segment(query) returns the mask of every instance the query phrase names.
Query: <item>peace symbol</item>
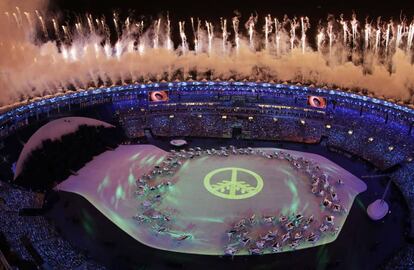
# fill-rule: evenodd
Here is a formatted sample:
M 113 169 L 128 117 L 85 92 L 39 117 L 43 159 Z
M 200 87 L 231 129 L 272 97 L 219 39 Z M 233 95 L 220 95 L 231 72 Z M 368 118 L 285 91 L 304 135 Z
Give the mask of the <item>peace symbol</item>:
M 227 167 L 214 170 L 207 174 L 204 179 L 204 185 L 207 190 L 214 195 L 222 198 L 229 199 L 244 199 L 249 198 L 256 195 L 262 190 L 263 186 L 263 180 L 260 175 L 252 171 L 246 169 L 234 167 Z M 224 172 L 230 172 L 231 174 L 230 179 L 226 179 L 213 183 L 211 181 L 214 176 Z M 253 179 L 255 180 L 255 186 L 248 183 L 248 182 L 237 179 L 240 172 L 247 174 Z

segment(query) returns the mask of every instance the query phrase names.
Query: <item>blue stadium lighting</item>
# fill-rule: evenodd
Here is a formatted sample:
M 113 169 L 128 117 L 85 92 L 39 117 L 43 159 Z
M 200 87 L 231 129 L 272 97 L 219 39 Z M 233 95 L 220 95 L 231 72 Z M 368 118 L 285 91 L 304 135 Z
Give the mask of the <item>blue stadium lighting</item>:
M 70 92 L 57 96 L 38 100 L 25 104 L 22 103 L 15 108 L 1 115 L 1 121 L 8 119 L 15 122 L 18 116 L 23 119 L 31 115 L 46 112 L 52 109 L 45 106 L 48 104 L 55 104 L 61 107 L 67 106 L 68 101 L 72 104 L 77 104 L 86 101 L 80 99 L 86 97 L 94 100 L 96 95 L 104 94 L 104 97 L 108 98 L 117 96 L 120 91 L 127 95 L 129 91 L 143 94 L 147 91 L 142 92 L 137 89 L 145 90 L 149 88 L 153 89 L 162 88 L 167 84 L 169 88 L 184 87 L 179 91 L 210 91 L 213 93 L 217 91 L 225 91 L 234 92 L 248 90 L 260 93 L 266 93 L 270 96 L 274 93 L 279 93 L 283 95 L 291 95 L 290 91 L 297 91 L 298 95 L 305 96 L 315 94 L 321 96 L 325 96 L 328 100 L 337 99 L 338 102 L 343 102 L 351 105 L 360 106 L 372 109 L 379 109 L 385 113 L 407 117 L 412 119 L 414 116 L 414 110 L 408 107 L 403 106 L 387 101 L 369 97 L 353 93 L 349 93 L 331 89 L 323 89 L 281 84 L 262 83 L 258 84 L 253 82 L 215 82 L 211 81 L 203 82 L 196 81 L 191 83 L 183 82 L 175 83 L 171 82 L 167 83 L 156 83 L 148 85 L 144 84 L 135 84 L 131 85 L 100 88 L 76 92 Z

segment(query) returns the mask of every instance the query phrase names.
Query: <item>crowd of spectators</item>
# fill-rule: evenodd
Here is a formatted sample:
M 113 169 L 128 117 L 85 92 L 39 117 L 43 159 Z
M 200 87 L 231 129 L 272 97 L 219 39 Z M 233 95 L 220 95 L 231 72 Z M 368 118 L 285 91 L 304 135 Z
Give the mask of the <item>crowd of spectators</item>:
M 368 161 L 381 169 L 390 168 L 404 161 L 414 154 L 414 146 L 412 138 L 407 129 L 398 129 L 401 125 L 393 120 L 387 120 L 375 115 L 362 115 L 358 112 L 338 109 L 329 117 L 315 117 L 314 113 L 309 112 L 305 114 L 297 109 L 287 109 L 281 110 L 275 109 L 263 111 L 263 109 L 245 111 L 241 109 L 231 111 L 227 108 L 204 108 L 196 113 L 190 105 L 179 109 L 175 108 L 143 113 L 139 111 L 135 113 L 121 114 L 122 123 L 132 136 L 144 136 L 143 129 L 150 129 L 154 135 L 168 137 L 172 136 L 185 137 L 204 137 L 231 138 L 237 128 L 240 132 L 239 138 L 251 139 L 287 141 L 310 143 L 316 143 L 326 136 L 329 146 L 360 157 Z
M 153 117 L 147 118 L 146 124 L 156 136 L 170 136 L 170 134 L 176 134 L 173 136 L 181 136 L 204 137 L 208 134 L 208 137 L 231 137 L 231 122 L 221 118 L 221 116 L 216 114 L 193 115 L 183 114 L 177 114 L 171 115 L 167 114 L 165 115 L 158 115 Z
M 167 110 L 159 110 L 155 112 L 151 112 L 143 113 L 139 111 L 132 113 L 129 111 L 120 115 L 121 123 L 124 127 L 128 136 L 133 137 L 137 137 L 144 136 L 143 129 L 150 129 L 154 135 L 167 137 L 174 136 L 205 137 L 228 138 L 232 137 L 234 129 L 238 129 L 241 131 L 240 138 L 247 139 L 274 140 L 314 143 L 319 141 L 323 132 L 323 122 L 299 111 L 294 110 L 286 112 L 290 110 L 266 110 L 260 109 L 243 111 L 242 109 L 230 110 L 227 108 L 204 108 L 204 110 L 196 111 L 189 106 L 187 110 Z
M 243 121 L 241 124 L 242 130 L 249 135 L 244 137 L 251 139 L 269 140 L 290 141 L 308 143 L 314 143 L 319 142 L 323 133 L 323 126 L 322 122 L 312 120 L 297 118 L 278 117 L 258 116 L 249 121 Z
M 351 114 L 335 113 L 335 117 L 330 122 L 330 129 L 326 129 L 325 134 L 328 139 L 328 145 L 356 155 L 368 161 L 381 169 L 387 169 L 403 162 L 409 158 L 414 154 L 414 144 L 411 136 L 408 132 L 401 132 L 401 129 L 393 128 L 394 121 L 385 123 L 385 120 L 376 118 Z
M 42 216 L 27 216 L 21 215 L 21 210 L 27 208 L 36 207 L 36 193 L 19 188 L 0 181 L 0 196 L 1 200 L 0 211 L 0 226 L 2 247 L 2 251 L 9 263 L 16 269 L 34 269 L 41 266 L 45 269 L 105 269 L 72 247 L 70 243 L 62 238 L 51 224 Z M 30 250 L 32 246 L 34 250 Z
M 412 227 L 411 233 L 411 237 L 414 238 L 414 188 L 413 184 L 414 174 L 414 164 L 411 162 L 402 165 L 399 169 L 392 173 L 391 178 L 393 181 L 399 188 L 403 195 L 405 199 L 411 214 L 411 229 Z
M 414 228 L 414 190 L 413 186 L 414 172 L 414 164 L 411 162 L 402 165 L 399 169 L 392 173 L 391 178 L 396 185 L 398 186 L 404 197 L 406 201 L 411 216 L 410 220 L 411 224 L 411 228 Z M 404 247 L 389 261 L 384 269 L 414 269 L 414 245 L 411 244 Z M 411 229 L 409 237 L 414 240 L 414 230 Z
M 9 188 L 9 184 L 0 181 L 0 196 L 1 200 L 0 205 L 3 211 L 17 211 L 22 208 L 29 208 L 34 206 L 36 201 L 36 193 L 31 192 L 23 189 L 17 188 L 13 189 Z
M 410 245 L 409 245 L 400 250 L 391 260 L 387 262 L 387 263 L 384 267 L 385 270 L 401 270 L 414 269 L 414 246 Z

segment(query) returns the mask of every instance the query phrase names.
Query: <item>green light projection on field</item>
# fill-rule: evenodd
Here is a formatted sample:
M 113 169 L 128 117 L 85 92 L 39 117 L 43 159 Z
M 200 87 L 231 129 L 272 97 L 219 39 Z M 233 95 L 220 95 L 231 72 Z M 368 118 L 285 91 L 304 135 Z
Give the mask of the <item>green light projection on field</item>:
M 137 160 L 141 153 L 139 152 L 137 153 L 131 157 L 130 158 L 130 159 L 128 160 L 133 161 Z
M 155 210 L 160 211 L 168 211 L 173 227 L 168 233 L 157 233 L 157 229 L 148 224 L 139 223 L 133 218 L 137 213 L 137 209 L 142 202 L 136 194 L 136 180 L 153 169 L 157 165 L 161 167 L 169 153 L 150 145 L 123 145 L 112 151 L 106 152 L 96 157 L 76 174 L 71 176 L 59 185 L 59 189 L 77 193 L 83 196 L 116 225 L 140 242 L 154 248 L 196 254 L 221 255 L 226 240 L 223 236 L 233 222 L 244 217 L 268 215 L 278 216 L 282 214 L 290 215 L 300 213 L 306 216 L 315 213 L 320 213 L 320 199 L 309 193 L 309 177 L 297 170 L 286 160 L 268 159 L 263 157 L 248 155 L 237 155 L 226 157 L 212 155 L 186 160 L 171 178 L 161 177 L 150 184 L 157 185 L 169 180 L 173 185 L 162 188 L 164 192 Z M 340 176 L 344 183 L 343 188 L 337 190 L 343 205 L 350 210 L 356 195 L 366 189 L 365 184 L 345 170 L 325 158 L 314 154 L 282 150 L 294 156 L 300 156 L 318 163 L 321 169 L 328 169 L 333 178 Z M 335 223 L 341 228 L 346 219 L 346 214 L 335 217 Z M 320 240 L 317 245 L 321 245 L 334 241 L 338 234 Z M 84 229 L 93 233 L 92 223 L 85 219 Z M 305 242 L 299 249 L 314 246 Z M 179 241 L 183 234 L 188 236 L 187 240 Z M 264 149 L 270 153 L 281 150 L 275 149 Z M 316 214 L 315 219 L 320 220 L 325 217 Z M 205 186 L 205 177 L 210 174 L 210 178 Z M 225 199 L 222 195 L 229 195 L 232 199 Z M 250 196 L 240 200 L 240 195 Z M 214 190 L 209 192 L 208 187 Z
M 291 192 L 292 196 L 291 202 L 289 207 L 284 208 L 282 211 L 283 214 L 286 215 L 290 213 L 296 213 L 298 212 L 298 208 L 300 203 L 300 199 L 298 194 L 298 190 L 295 184 L 292 180 L 285 180 L 284 182 L 287 187 L 288 187 L 290 192 Z
M 93 230 L 94 225 L 94 221 L 90 214 L 83 209 L 81 212 L 81 220 L 83 229 L 90 235 L 93 236 L 95 233 L 94 228 Z
M 132 170 L 130 170 L 130 172 L 128 176 L 128 181 L 129 185 L 133 185 L 135 182 L 135 178 L 132 172 Z
M 98 193 L 101 193 L 105 187 L 106 187 L 110 184 L 109 183 L 110 180 L 108 175 L 107 174 L 104 178 L 99 184 L 97 189 Z

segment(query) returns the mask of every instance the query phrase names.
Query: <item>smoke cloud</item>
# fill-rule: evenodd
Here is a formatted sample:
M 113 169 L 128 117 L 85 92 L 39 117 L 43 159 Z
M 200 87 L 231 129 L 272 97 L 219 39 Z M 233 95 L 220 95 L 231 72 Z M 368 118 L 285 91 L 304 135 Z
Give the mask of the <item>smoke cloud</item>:
M 257 18 L 246 25 L 246 29 L 231 28 L 239 25 L 229 22 L 224 29 L 214 28 L 212 23 L 205 22 L 182 25 L 188 31 L 193 30 L 191 36 L 184 31 L 180 32 L 181 42 L 174 47 L 171 40 L 172 27 L 166 18 L 155 22 L 144 30 L 142 24 L 129 18 L 123 23 L 114 16 L 114 25 L 120 39 L 115 43 L 109 41 L 109 28 L 103 20 L 87 16 L 75 26 L 63 25 L 45 16 L 46 1 L 9 0 L 0 2 L 0 89 L 0 103 L 4 105 L 34 97 L 57 93 L 70 88 L 85 88 L 138 81 L 188 79 L 220 79 L 278 81 L 287 81 L 369 91 L 380 97 L 393 98 L 413 103 L 414 75 L 411 44 L 414 24 L 404 23 L 402 34 L 397 31 L 398 25 L 383 25 L 367 30 L 367 26 L 357 32 L 351 32 L 352 21 L 348 22 L 349 29 L 335 29 L 327 27 L 320 31 L 317 38 L 317 50 L 307 43 L 306 31 L 309 27 L 304 20 L 284 20 L 279 22 L 267 16 L 264 30 L 256 25 Z M 355 44 L 357 34 L 362 45 Z M 39 36 L 49 41 L 39 42 Z

